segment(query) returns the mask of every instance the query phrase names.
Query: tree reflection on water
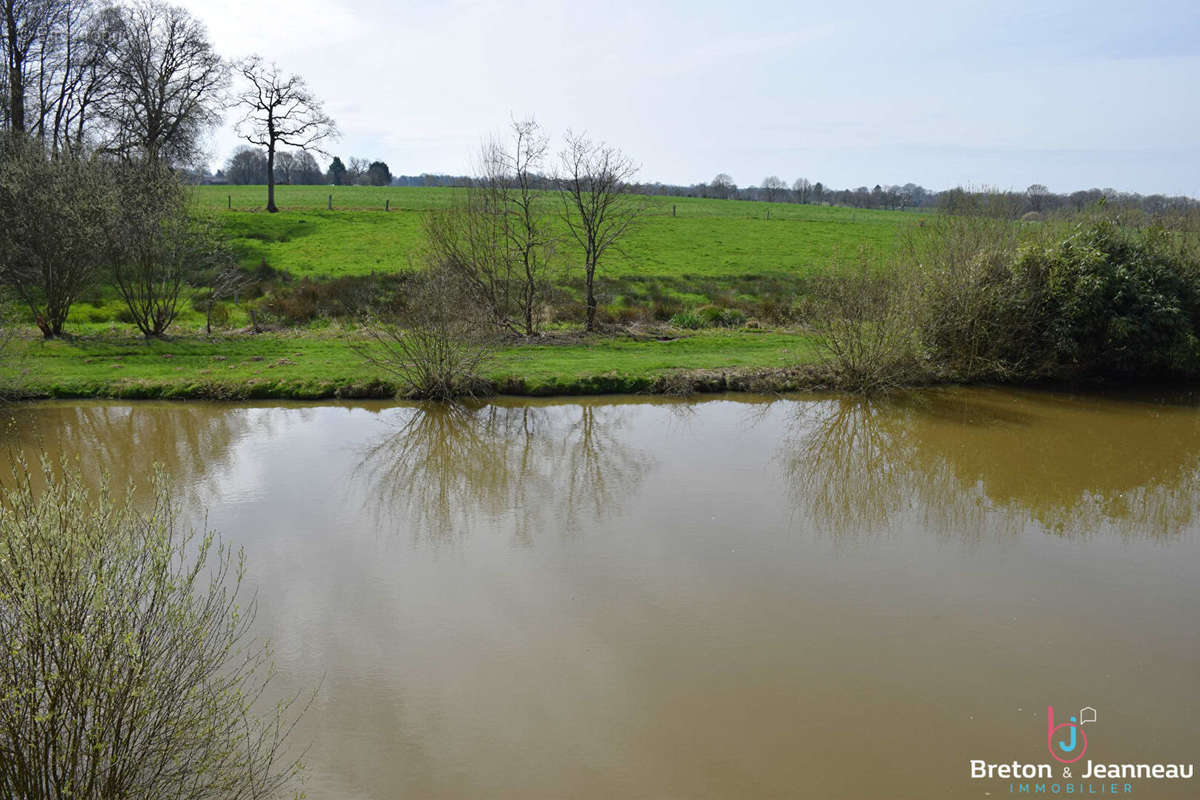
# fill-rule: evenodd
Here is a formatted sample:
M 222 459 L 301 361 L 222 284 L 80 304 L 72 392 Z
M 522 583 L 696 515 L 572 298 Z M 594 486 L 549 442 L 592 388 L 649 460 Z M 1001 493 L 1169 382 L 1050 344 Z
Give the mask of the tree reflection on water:
M 795 504 L 809 514 L 819 527 L 844 536 L 884 531 L 904 514 L 919 514 L 926 527 L 947 534 L 972 536 L 1017 531 L 1032 523 L 1056 535 L 1075 536 L 1109 528 L 1127 536 L 1163 538 L 1177 535 L 1195 522 L 1200 492 L 1200 416 L 1194 408 L 1124 399 L 1003 390 L 924 390 L 876 400 L 846 397 L 796 405 L 779 456 Z
M 622 439 L 623 421 L 619 408 L 586 402 L 572 405 L 430 404 L 402 410 L 394 432 L 366 448 L 352 478 L 366 486 L 366 503 L 380 525 L 395 526 L 406 516 L 414 536 L 443 542 L 466 534 L 482 514 L 495 524 L 504 519 L 518 543 L 532 544 L 535 530 L 576 530 L 584 519 L 600 519 L 619 510 L 653 463 L 649 456 Z

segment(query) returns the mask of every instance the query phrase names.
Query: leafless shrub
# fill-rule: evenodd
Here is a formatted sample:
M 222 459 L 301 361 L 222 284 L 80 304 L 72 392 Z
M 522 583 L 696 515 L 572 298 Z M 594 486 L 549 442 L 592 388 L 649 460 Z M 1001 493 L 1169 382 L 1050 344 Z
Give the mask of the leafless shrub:
M 869 255 L 863 252 L 858 263 L 833 275 L 814 280 L 811 289 L 815 302 L 812 324 L 818 335 L 818 347 L 830 383 L 840 388 L 867 395 L 879 393 L 920 380 L 922 375 L 918 354 L 917 331 L 913 323 L 912 284 L 904 271 L 878 269 L 869 263 Z
M 464 288 L 454 273 L 434 267 L 428 270 L 417 283 L 409 302 L 409 311 L 402 320 L 380 316 L 369 317 L 362 322 L 367 340 L 354 343 L 353 347 L 366 362 L 399 380 L 401 394 L 408 397 L 444 401 L 486 393 L 490 387 L 480 374 L 493 355 L 494 341 L 485 322 L 486 315 L 464 300 Z
M 432 261 L 453 272 L 500 328 L 528 336 L 537 335 L 549 286 L 548 273 L 555 244 L 542 205 L 549 200 L 544 193 L 535 190 L 549 144 L 535 120 L 513 121 L 510 142 L 491 141 L 482 146 L 475 177 L 451 208 L 431 212 L 425 219 L 425 234 Z
M 0 795 L 34 800 L 60 798 L 172 797 L 187 800 L 266 798 L 277 794 L 297 775 L 298 763 L 284 758 L 284 742 L 294 723 L 293 702 L 283 701 L 263 716 L 259 714 L 272 673 L 268 649 L 249 638 L 255 607 L 239 605 L 244 559 L 205 530 L 200 536 L 182 528 L 163 473 L 155 472 L 151 508 L 139 512 L 132 487 L 122 496 L 103 482 L 97 494 L 88 493 L 77 470 L 66 462 L 53 469 L 46 461 L 36 479 L 22 460 L 13 469 L 14 484 L 0 499 L 0 684 Z
M 205 325 L 206 335 L 211 335 L 214 315 L 224 300 L 234 299 L 235 303 L 239 292 L 248 286 L 252 280 L 231 259 L 227 260 L 222 252 L 222 265 L 212 273 L 208 283 L 208 292 L 200 300 L 199 307 L 205 314 Z

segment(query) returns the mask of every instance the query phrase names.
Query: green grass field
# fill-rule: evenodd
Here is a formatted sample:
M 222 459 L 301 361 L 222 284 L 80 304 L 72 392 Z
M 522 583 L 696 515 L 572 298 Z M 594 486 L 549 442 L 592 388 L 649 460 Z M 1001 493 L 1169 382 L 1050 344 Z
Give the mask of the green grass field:
M 791 278 L 832 268 L 865 247 L 882 254 L 896 247 L 904 230 L 921 218 L 918 212 L 868 211 L 837 207 L 683 198 L 649 197 L 650 210 L 643 222 L 602 268 L 602 277 L 677 280 L 689 277 L 728 280 L 752 275 Z M 409 269 L 420 246 L 423 212 L 451 204 L 456 190 L 437 188 L 286 186 L 277 188 L 278 215 L 265 213 L 265 186 L 206 186 L 195 188 L 196 203 L 218 215 L 231 236 L 240 262 L 250 268 L 264 263 L 297 277 L 330 278 Z M 563 242 L 561 283 L 569 281 L 573 247 Z M 335 210 L 326 210 L 331 193 Z M 384 212 L 385 201 L 390 202 L 391 212 Z

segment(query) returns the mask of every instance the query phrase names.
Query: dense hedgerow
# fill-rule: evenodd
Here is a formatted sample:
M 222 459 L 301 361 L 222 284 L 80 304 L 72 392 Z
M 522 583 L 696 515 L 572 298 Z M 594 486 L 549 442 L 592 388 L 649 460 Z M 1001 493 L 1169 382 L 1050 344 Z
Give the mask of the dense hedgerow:
M 978 248 L 958 262 L 956 272 L 934 269 L 916 273 L 923 286 L 922 340 L 933 362 L 958 379 L 1119 378 L 1181 378 L 1200 372 L 1200 267 L 1178 234 L 1158 228 L 1123 227 L 1110 219 L 1081 224 L 1056 237 L 1041 236 L 1022 242 L 994 222 L 988 235 L 977 239 Z
M 1012 222 L 984 217 L 943 217 L 910 242 L 905 256 L 881 268 L 814 282 L 818 326 L 833 382 L 852 390 L 871 391 L 897 383 L 933 379 L 971 382 L 1057 379 L 1170 380 L 1200 375 L 1200 263 L 1195 232 L 1185 228 L 1142 227 L 1104 218 L 1052 224 Z
M 1197 334 L 1200 329 L 1200 267 L 1164 229 L 1127 229 L 1110 222 L 1101 222 L 1082 229 L 1052 248 L 1024 252 L 1017 271 L 1044 276 L 1046 286 L 1043 312 L 1047 355 L 1057 370 L 1099 375 L 1161 377 L 1194 375 L 1200 367 L 1200 351 Z

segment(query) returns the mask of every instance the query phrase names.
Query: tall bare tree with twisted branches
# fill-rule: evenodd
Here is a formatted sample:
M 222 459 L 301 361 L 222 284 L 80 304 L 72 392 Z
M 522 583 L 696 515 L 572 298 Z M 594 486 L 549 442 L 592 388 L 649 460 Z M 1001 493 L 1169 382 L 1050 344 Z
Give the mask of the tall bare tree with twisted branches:
M 275 63 L 268 64 L 256 54 L 240 62 L 236 69 L 245 82 L 245 89 L 239 94 L 235 105 L 245 108 L 245 114 L 237 127 L 239 135 L 250 143 L 267 149 L 268 212 L 276 213 L 274 167 L 277 147 L 281 144 L 303 151 L 323 152 L 322 143 L 339 135 L 336 123 L 323 109 L 322 103 L 311 91 L 301 76 L 283 73 Z

